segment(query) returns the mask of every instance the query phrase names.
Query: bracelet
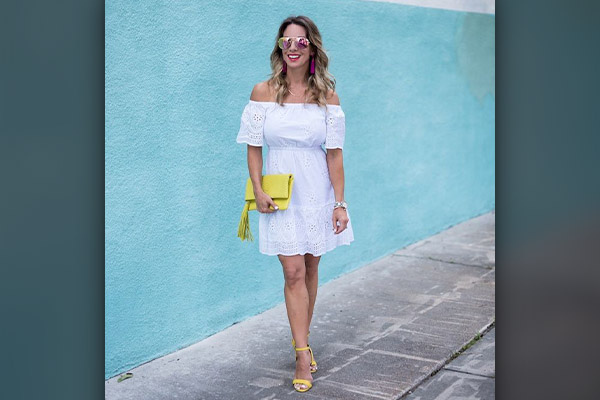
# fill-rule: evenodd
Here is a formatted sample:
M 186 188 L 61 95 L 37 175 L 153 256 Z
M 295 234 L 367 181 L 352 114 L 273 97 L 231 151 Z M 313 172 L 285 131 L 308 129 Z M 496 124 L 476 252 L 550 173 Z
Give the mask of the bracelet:
M 345 201 L 339 202 L 336 201 L 334 204 L 334 209 L 339 208 L 343 208 L 345 211 L 347 208 L 347 203 Z

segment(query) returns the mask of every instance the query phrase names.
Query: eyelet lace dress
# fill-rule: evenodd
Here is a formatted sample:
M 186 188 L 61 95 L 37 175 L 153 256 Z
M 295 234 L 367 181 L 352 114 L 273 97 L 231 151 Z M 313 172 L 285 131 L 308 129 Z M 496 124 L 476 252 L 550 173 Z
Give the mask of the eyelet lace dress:
M 293 255 L 310 253 L 315 256 L 319 256 L 341 245 L 348 245 L 354 240 L 350 214 L 347 228 L 339 234 L 334 234 L 332 219 L 335 196 L 329 174 L 325 149 L 343 148 L 345 133 L 345 116 L 340 105 L 328 105 L 324 107 L 311 103 L 286 103 L 282 106 L 275 102 L 259 102 L 250 100 L 243 110 L 240 127 L 236 142 L 261 147 L 267 144 L 268 150 L 265 164 L 266 174 L 294 173 L 294 184 L 288 209 L 268 213 L 259 213 L 259 252 L 268 255 Z

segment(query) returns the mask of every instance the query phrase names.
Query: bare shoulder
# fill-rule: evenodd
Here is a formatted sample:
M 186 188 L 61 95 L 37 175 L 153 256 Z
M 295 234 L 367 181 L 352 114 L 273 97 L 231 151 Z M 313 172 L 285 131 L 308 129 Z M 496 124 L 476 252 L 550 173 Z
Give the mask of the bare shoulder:
M 266 101 L 264 102 L 272 101 L 272 92 L 267 80 L 256 84 L 253 89 L 251 95 L 250 100 L 257 101 Z
M 330 89 L 329 89 L 326 96 L 327 104 L 334 105 L 340 105 L 340 101 L 338 96 L 336 92 L 334 90 Z

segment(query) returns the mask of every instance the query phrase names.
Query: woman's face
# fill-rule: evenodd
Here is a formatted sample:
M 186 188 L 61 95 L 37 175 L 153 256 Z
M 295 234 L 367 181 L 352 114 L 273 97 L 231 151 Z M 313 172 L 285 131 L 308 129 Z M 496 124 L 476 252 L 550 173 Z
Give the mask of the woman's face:
M 299 48 L 296 40 L 291 40 L 291 46 L 286 49 L 282 49 L 283 58 L 287 65 L 288 70 L 291 69 L 300 69 L 298 70 L 308 69 L 310 60 L 310 56 L 314 54 L 311 49 L 312 44 L 306 48 L 302 49 Z M 306 32 L 305 28 L 299 25 L 291 24 L 286 27 L 283 33 L 283 37 L 302 37 L 306 38 Z M 299 56 L 297 58 L 292 56 Z

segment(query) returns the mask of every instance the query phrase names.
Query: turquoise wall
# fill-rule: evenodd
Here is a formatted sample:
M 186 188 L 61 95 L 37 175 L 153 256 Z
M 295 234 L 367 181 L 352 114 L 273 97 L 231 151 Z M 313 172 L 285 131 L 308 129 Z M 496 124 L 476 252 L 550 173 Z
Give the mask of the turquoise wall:
M 279 23 L 290 14 L 308 14 L 320 28 L 346 118 L 345 166 L 347 199 L 353 220 L 355 242 L 324 255 L 320 267 L 321 284 L 423 238 L 495 207 L 495 163 L 494 16 L 376 2 L 348 1 L 256 1 L 198 2 L 147 1 L 143 3 L 115 0 L 106 3 L 105 30 L 105 236 L 105 378 L 112 377 L 144 362 L 180 349 L 283 302 L 283 277 L 278 259 L 259 254 L 257 243 L 241 243 L 236 236 L 247 172 L 245 146 L 234 143 L 242 112 L 254 84 L 267 78 L 270 71 L 269 58 Z M 258 215 L 251 212 L 250 225 L 258 230 Z

